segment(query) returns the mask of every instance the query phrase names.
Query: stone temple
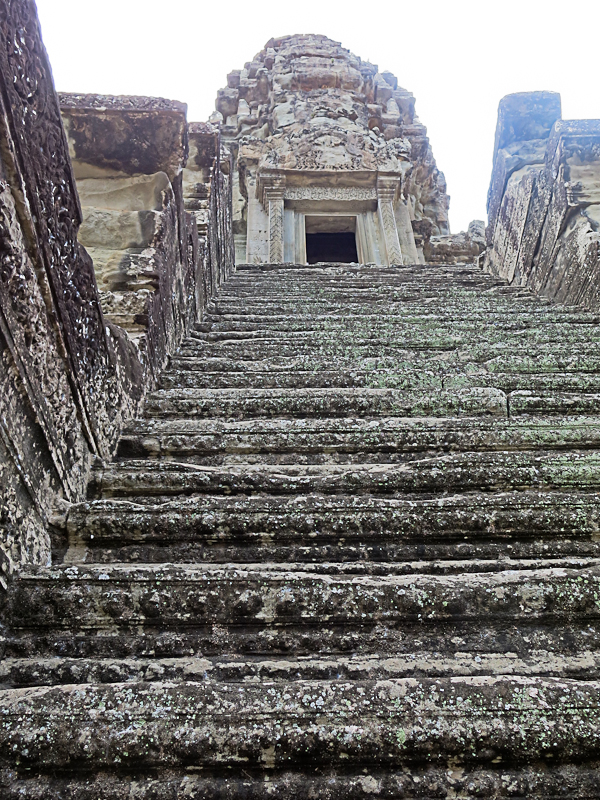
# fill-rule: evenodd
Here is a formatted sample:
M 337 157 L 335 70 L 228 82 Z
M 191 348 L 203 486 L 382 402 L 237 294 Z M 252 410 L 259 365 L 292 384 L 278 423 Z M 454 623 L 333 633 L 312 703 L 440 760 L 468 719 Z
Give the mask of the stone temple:
M 415 97 L 398 86 L 397 78 L 388 72 L 383 73 L 324 36 L 305 35 L 272 40 L 244 69 L 229 74 L 227 88 L 219 90 L 213 122 L 220 124 L 222 139 L 234 157 L 233 224 L 237 262 L 257 264 L 273 262 L 312 263 L 337 260 L 384 265 L 423 262 L 422 246 L 418 250 L 412 221 L 424 221 L 427 232 L 448 235 L 448 199 L 443 175 L 438 171 L 424 128 L 415 115 Z
M 0 800 L 480 800 L 600 800 L 600 357 L 600 120 L 563 120 L 559 95 L 545 91 L 509 95 L 500 101 L 486 221 L 450 235 L 446 188 L 410 94 L 394 78 L 320 35 L 295 35 L 272 40 L 254 60 L 229 75 L 210 122 L 188 122 L 184 104 L 162 98 L 56 94 L 33 0 L 0 1 Z

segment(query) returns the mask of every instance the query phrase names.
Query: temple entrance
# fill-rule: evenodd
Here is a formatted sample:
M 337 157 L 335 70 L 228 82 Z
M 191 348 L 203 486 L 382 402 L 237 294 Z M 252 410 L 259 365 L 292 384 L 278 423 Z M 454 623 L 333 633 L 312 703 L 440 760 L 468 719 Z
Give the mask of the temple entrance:
M 326 215 L 307 215 L 305 219 L 306 233 L 306 260 L 308 264 L 323 262 L 357 263 L 359 261 L 356 240 L 356 216 Z

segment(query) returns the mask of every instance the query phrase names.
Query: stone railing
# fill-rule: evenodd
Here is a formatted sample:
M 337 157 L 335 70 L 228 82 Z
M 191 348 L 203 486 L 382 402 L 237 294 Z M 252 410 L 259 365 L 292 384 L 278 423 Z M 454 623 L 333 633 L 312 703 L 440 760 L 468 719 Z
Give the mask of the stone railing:
M 201 316 L 205 301 L 234 266 L 230 243 L 231 210 L 226 185 L 227 160 L 215 131 L 205 132 L 209 145 L 198 182 L 205 185 L 206 212 L 202 232 L 184 206 L 183 183 L 189 136 L 183 105 L 151 98 L 61 97 L 67 136 L 32 0 L 0 0 L 0 351 L 0 567 L 5 577 L 15 564 L 47 562 L 50 557 L 53 513 L 83 496 L 93 456 L 110 457 L 124 421 L 136 413 L 147 390 L 188 327 Z
M 560 97 L 547 91 L 526 94 L 510 95 L 501 101 L 496 139 L 493 172 L 488 199 L 488 214 L 486 270 L 515 284 L 529 287 L 537 293 L 562 303 L 596 309 L 600 303 L 600 120 L 564 121 L 560 119 Z

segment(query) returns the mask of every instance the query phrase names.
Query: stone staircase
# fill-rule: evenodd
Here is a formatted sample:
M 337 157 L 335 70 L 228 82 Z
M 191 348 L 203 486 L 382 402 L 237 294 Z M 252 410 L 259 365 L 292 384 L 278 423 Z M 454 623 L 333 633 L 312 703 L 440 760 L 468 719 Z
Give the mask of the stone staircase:
M 554 305 L 483 274 L 474 266 L 382 268 L 352 265 L 268 266 L 239 268 L 173 360 L 139 418 L 123 434 L 115 461 L 96 465 L 87 503 L 72 507 L 56 539 L 55 564 L 22 572 L 6 599 L 0 703 L 0 798 L 46 800 L 201 800 L 413 798 L 600 798 L 600 505 L 600 339 L 599 316 Z

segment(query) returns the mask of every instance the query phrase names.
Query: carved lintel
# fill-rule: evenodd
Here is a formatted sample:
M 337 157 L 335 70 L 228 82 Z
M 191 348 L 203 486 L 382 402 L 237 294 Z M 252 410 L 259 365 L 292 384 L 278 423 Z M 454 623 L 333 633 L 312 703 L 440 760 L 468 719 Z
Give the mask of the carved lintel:
M 368 201 L 377 199 L 377 192 L 375 187 L 346 187 L 299 186 L 295 187 L 286 187 L 285 192 L 285 200 L 303 200 L 320 201 L 324 200 L 343 201 Z

